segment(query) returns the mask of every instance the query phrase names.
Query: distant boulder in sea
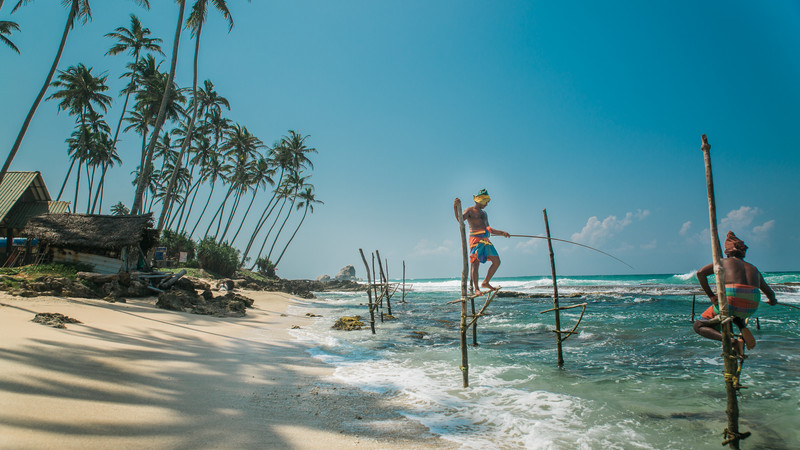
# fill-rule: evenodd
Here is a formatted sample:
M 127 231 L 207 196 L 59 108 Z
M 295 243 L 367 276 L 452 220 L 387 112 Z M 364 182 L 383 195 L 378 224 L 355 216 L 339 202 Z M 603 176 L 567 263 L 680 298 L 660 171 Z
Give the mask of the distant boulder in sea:
M 355 280 L 356 274 L 355 267 L 352 265 L 347 265 L 340 270 L 335 277 L 336 280 Z
M 331 279 L 331 277 L 329 275 L 325 274 L 316 278 L 316 281 L 325 282 L 330 281 Z

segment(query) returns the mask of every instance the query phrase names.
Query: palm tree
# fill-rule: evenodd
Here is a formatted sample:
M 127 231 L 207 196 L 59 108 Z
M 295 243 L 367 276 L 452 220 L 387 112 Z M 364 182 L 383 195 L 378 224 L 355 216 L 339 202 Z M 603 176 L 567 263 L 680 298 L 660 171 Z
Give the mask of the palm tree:
M 52 99 L 59 100 L 58 111 L 66 110 L 72 115 L 78 116 L 76 120 L 80 127 L 82 133 L 89 132 L 87 120 L 91 115 L 91 121 L 96 122 L 96 113 L 94 109 L 96 105 L 105 112 L 111 103 L 111 97 L 102 93 L 109 89 L 105 82 L 108 76 L 104 75 L 96 77 L 91 74 L 92 68 L 88 68 L 81 63 L 59 73 L 58 80 L 52 83 L 53 87 L 62 88 L 49 96 L 48 100 Z M 86 149 L 83 153 L 79 152 L 75 155 L 81 155 L 78 160 L 78 181 L 80 177 L 80 170 L 81 166 L 88 156 L 91 140 L 90 136 L 88 139 L 84 139 L 84 147 L 75 145 L 74 149 Z M 75 159 L 73 159 L 64 182 L 65 184 L 71 172 Z M 77 200 L 79 181 L 76 186 L 75 203 Z M 63 187 L 56 200 L 60 200 L 63 191 Z M 73 204 L 73 209 L 78 205 Z
M 291 188 L 291 196 L 290 194 L 291 202 L 288 212 L 275 236 L 269 252 L 266 259 L 270 260 L 273 251 L 280 235 L 293 211 L 293 208 L 298 197 L 298 193 L 305 185 L 305 180 L 309 177 L 300 177 L 299 172 L 293 172 L 286 179 L 287 188 Z
M 140 213 L 142 209 L 142 197 L 151 175 L 150 170 L 154 148 L 162 127 L 166 119 L 166 111 L 170 96 L 176 69 L 180 38 L 183 22 L 186 0 L 176 0 L 179 5 L 179 11 L 177 24 L 174 38 L 170 70 L 163 94 L 162 99 L 156 119 L 150 141 L 148 145 L 143 159 L 142 170 L 139 176 L 133 204 L 131 209 L 134 214 Z
M 190 143 L 198 108 L 197 101 L 197 79 L 200 38 L 208 10 L 208 0 L 197 0 L 192 7 L 192 11 L 187 20 L 187 27 L 191 29 L 195 39 L 194 67 L 193 76 L 192 105 L 192 114 L 187 129 L 185 142 L 182 147 L 176 168 L 167 188 L 165 203 L 156 228 L 160 231 L 163 227 L 166 217 L 167 211 L 171 209 L 171 196 L 177 174 L 177 171 Z M 227 7 L 226 0 L 211 0 L 214 6 L 229 23 L 229 33 L 233 26 L 233 20 Z
M 243 264 L 254 243 L 256 238 L 279 202 L 272 203 L 276 198 L 283 184 L 285 172 L 298 172 L 307 166 L 313 169 L 313 165 L 306 155 L 308 153 L 316 153 L 317 149 L 306 147 L 305 142 L 308 137 L 289 129 L 289 134 L 282 137 L 281 141 L 273 146 L 272 152 L 274 161 L 280 169 L 280 175 L 277 181 L 278 189 L 275 190 L 272 197 L 265 207 L 249 240 L 248 244 L 243 253 L 242 262 Z M 261 247 L 262 252 L 272 228 L 270 228 Z M 283 208 L 283 204 L 277 216 L 280 217 L 280 212 Z
M 201 179 L 204 181 L 211 180 L 211 190 L 207 198 L 206 203 L 188 237 L 191 238 L 196 230 L 204 214 L 213 195 L 214 188 L 218 179 L 226 181 L 227 174 L 230 168 L 219 153 L 215 151 L 212 155 L 205 167 L 201 167 Z
M 257 193 L 261 187 L 266 188 L 267 184 L 274 186 L 275 183 L 272 177 L 275 175 L 276 169 L 273 165 L 267 158 L 262 156 L 257 161 L 254 165 L 251 175 L 249 187 L 253 188 L 253 195 L 243 216 L 239 226 L 230 241 L 232 244 L 236 240 L 245 222 L 247 216 L 254 202 Z
M 125 94 L 125 99 L 122 110 L 113 139 L 112 147 L 112 151 L 115 150 L 123 120 L 127 111 L 127 107 L 131 93 L 136 91 L 137 72 L 136 71 L 142 50 L 153 52 L 164 55 L 160 47 L 161 39 L 149 37 L 151 33 L 149 28 L 143 28 L 137 16 L 131 13 L 130 17 L 131 21 L 130 29 L 123 27 L 118 27 L 114 32 L 106 34 L 106 36 L 117 40 L 117 43 L 109 49 L 106 55 L 116 55 L 126 51 L 135 58 L 132 64 L 133 71 L 122 76 L 130 78 L 130 82 L 123 91 Z
M 316 203 L 323 204 L 325 203 L 316 199 L 313 191 L 314 189 L 312 185 L 306 185 L 306 189 L 297 196 L 302 200 L 297 205 L 297 209 L 304 208 L 304 213 L 292 236 L 291 236 L 283 250 L 273 265 L 275 267 L 277 267 L 290 243 L 291 243 L 304 221 L 309 210 L 313 213 L 314 208 L 312 204 Z
M 130 212 L 128 208 L 121 202 L 117 203 L 111 207 L 111 211 L 113 215 L 128 215 Z
M 69 13 L 56 56 L 43 85 L 28 113 L 19 133 L 3 166 L 0 170 L 0 183 L 8 170 L 21 144 L 35 112 L 45 93 L 55 73 L 66 43 L 69 32 L 74 26 L 76 18 L 84 24 L 91 19 L 91 9 L 89 4 L 89 0 L 62 0 L 62 5 L 69 8 Z M 29 3 L 34 0 L 19 0 L 12 10 L 12 14 L 19 8 L 24 5 Z M 149 0 L 136 0 L 139 4 L 149 8 Z
M 122 162 L 114 146 L 114 142 L 108 133 L 101 133 L 96 140 L 96 160 L 102 167 L 102 171 L 90 213 L 93 214 L 95 210 L 95 206 L 98 206 L 98 214 L 102 209 L 103 198 L 104 190 L 104 181 L 108 169 Z M 99 207 L 98 204 L 98 195 L 99 197 Z
M 235 189 L 236 193 L 226 226 L 222 234 L 218 241 L 222 242 L 228 231 L 239 203 L 242 194 L 249 184 L 255 161 L 255 156 L 260 148 L 264 146 L 263 142 L 256 137 L 249 133 L 246 127 L 238 124 L 226 133 L 226 140 L 221 149 L 228 153 L 233 163 L 233 174 L 231 180 L 231 189 Z M 216 241 L 219 230 L 222 220 L 222 215 L 220 212 L 220 218 L 218 227 L 214 237 Z
M 7 36 L 11 35 L 12 31 L 19 31 L 20 29 L 17 23 L 9 21 L 0 21 L 0 41 L 8 46 L 17 53 L 20 54 L 20 50 L 18 48 Z

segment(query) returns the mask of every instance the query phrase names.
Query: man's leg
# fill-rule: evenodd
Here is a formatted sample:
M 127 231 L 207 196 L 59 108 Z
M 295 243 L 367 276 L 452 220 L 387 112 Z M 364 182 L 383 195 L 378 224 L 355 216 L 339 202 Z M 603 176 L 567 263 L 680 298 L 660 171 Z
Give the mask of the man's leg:
M 474 294 L 480 294 L 481 292 L 479 288 L 478 279 L 479 268 L 480 262 L 476 260 L 471 263 L 471 276 L 474 289 Z
M 494 289 L 489 283 L 494 274 L 500 266 L 500 260 L 499 256 L 489 256 L 488 259 L 491 263 L 491 265 L 488 270 L 486 277 L 481 284 L 482 287 L 490 289 Z

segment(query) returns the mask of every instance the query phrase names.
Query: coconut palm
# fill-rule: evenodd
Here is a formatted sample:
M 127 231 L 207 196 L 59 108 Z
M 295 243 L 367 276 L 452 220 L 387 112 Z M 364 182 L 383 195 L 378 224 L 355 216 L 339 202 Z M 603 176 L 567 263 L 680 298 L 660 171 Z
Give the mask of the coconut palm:
M 111 97 L 102 93 L 109 89 L 105 82 L 108 75 L 103 75 L 96 77 L 91 73 L 92 68 L 88 68 L 81 63 L 76 66 L 69 67 L 66 71 L 60 71 L 57 81 L 53 82 L 52 86 L 60 89 L 47 98 L 49 99 L 59 100 L 58 111 L 64 110 L 77 117 L 76 121 L 80 126 L 82 133 L 91 132 L 90 122 L 96 122 L 98 115 L 94 108 L 98 107 L 105 112 L 111 103 Z M 90 152 L 90 144 L 93 138 L 89 136 L 85 141 L 84 147 L 78 146 L 73 148 L 86 148 L 85 152 L 78 153 L 85 156 L 78 157 L 78 183 L 76 183 L 75 201 L 77 200 L 81 166 Z M 72 159 L 63 185 L 67 182 L 76 159 Z M 63 186 L 56 200 L 60 200 L 63 190 Z M 75 202 L 72 207 L 77 207 Z M 88 127 L 89 131 L 83 130 Z
M 308 177 L 301 177 L 298 172 L 293 172 L 287 177 L 286 181 L 287 187 L 291 189 L 291 196 L 290 194 L 291 202 L 288 212 L 283 221 L 274 238 L 266 259 L 270 260 L 271 256 L 279 237 L 292 213 L 296 201 L 298 197 L 298 192 L 305 186 L 305 182 Z M 258 255 L 260 258 L 261 254 Z
M 12 161 L 16 155 L 37 108 L 45 94 L 55 73 L 66 43 L 67 38 L 70 30 L 74 27 L 76 19 L 81 21 L 84 24 L 91 19 L 91 11 L 89 0 L 62 0 L 62 5 L 69 8 L 68 16 L 56 56 L 43 85 L 28 113 L 25 120 L 5 162 L 0 172 L 0 183 L 8 170 Z M 34 0 L 19 0 L 12 10 L 12 14 L 20 7 L 33 1 Z M 135 0 L 141 5 L 149 9 L 149 0 Z
M 151 138 L 144 156 L 142 165 L 143 169 L 139 177 L 132 207 L 131 209 L 134 214 L 140 213 L 142 209 L 142 197 L 151 175 L 150 171 L 153 153 L 157 139 L 166 120 L 167 108 L 173 84 L 176 69 L 180 38 L 182 28 L 186 2 L 185 0 L 176 0 L 179 5 L 178 19 L 174 38 L 170 69 L 162 99 L 155 122 Z
M 272 177 L 276 174 L 276 169 L 272 163 L 265 157 L 261 155 L 253 166 L 253 171 L 251 175 L 249 186 L 253 190 L 253 194 L 247 208 L 235 233 L 229 242 L 235 242 L 243 226 L 260 188 L 264 188 L 268 185 L 274 186 L 275 183 Z
M 140 21 L 136 15 L 132 14 L 130 16 L 131 24 L 129 29 L 124 27 L 118 27 L 114 32 L 106 34 L 106 36 L 117 40 L 117 43 L 109 49 L 106 55 L 116 55 L 126 51 L 134 58 L 131 72 L 122 76 L 130 79 L 129 83 L 123 91 L 125 94 L 125 99 L 120 117 L 113 138 L 112 151 L 116 148 L 120 130 L 127 111 L 127 107 L 131 93 L 136 91 L 137 74 L 136 69 L 138 65 L 142 50 L 163 54 L 159 44 L 163 41 L 159 38 L 149 38 L 151 32 L 149 28 L 143 28 Z
M 97 205 L 98 214 L 102 209 L 104 189 L 104 182 L 108 169 L 122 162 L 114 146 L 114 141 L 109 134 L 103 133 L 96 137 L 96 155 L 95 160 L 102 166 L 100 178 L 90 213 L 93 214 Z M 99 198 L 99 206 L 98 203 L 98 196 Z
M 218 152 L 214 151 L 208 161 L 206 166 L 201 167 L 201 171 L 200 175 L 203 182 L 210 180 L 211 184 L 211 189 L 206 202 L 198 218 L 189 235 L 190 239 L 192 237 L 204 214 L 212 197 L 216 182 L 218 180 L 226 181 L 227 174 L 230 170 L 230 166 L 227 165 L 225 160 Z
M 16 45 L 10 40 L 8 36 L 10 36 L 13 31 L 19 31 L 19 27 L 17 23 L 9 21 L 0 21 L 0 42 L 5 44 L 17 53 L 20 54 L 20 51 Z
M 305 142 L 308 137 L 289 129 L 289 134 L 282 137 L 281 141 L 276 143 L 271 150 L 272 155 L 271 157 L 274 162 L 280 169 L 280 174 L 276 183 L 280 189 L 283 186 L 285 173 L 299 172 L 307 166 L 313 169 L 313 165 L 306 155 L 309 153 L 317 153 L 316 149 L 307 147 Z M 265 207 L 255 227 L 243 254 L 242 262 L 243 264 L 262 228 L 267 222 L 278 203 L 279 197 L 278 198 L 279 188 L 273 192 L 273 195 Z M 261 252 L 268 239 L 272 226 L 267 234 L 261 247 Z M 283 208 L 284 202 L 279 210 L 278 217 Z
M 292 235 L 286 244 L 283 250 L 273 265 L 275 267 L 277 267 L 288 247 L 299 230 L 305 219 L 309 210 L 313 213 L 315 203 L 324 204 L 324 202 L 316 199 L 313 190 L 314 190 L 313 186 L 307 184 L 304 191 L 297 195 L 302 200 L 296 204 L 297 209 L 304 208 L 304 213 L 300 221 Z
M 221 237 L 217 237 L 222 220 L 222 216 L 220 213 L 220 220 L 214 239 L 222 242 L 228 231 L 242 195 L 249 185 L 252 178 L 253 167 L 256 162 L 255 158 L 259 149 L 264 147 L 263 142 L 249 132 L 245 126 L 237 124 L 226 135 L 226 141 L 223 143 L 222 150 L 228 153 L 233 163 L 233 174 L 231 180 L 231 186 L 236 192 L 226 225 Z
M 191 29 L 195 39 L 194 65 L 193 76 L 192 101 L 192 112 L 187 129 L 185 142 L 182 146 L 176 169 L 179 169 L 181 163 L 190 143 L 198 108 L 197 87 L 198 63 L 200 39 L 204 23 L 207 17 L 209 0 L 196 0 L 186 23 L 187 27 Z M 172 177 L 166 192 L 165 205 L 160 216 L 157 227 L 159 232 L 163 227 L 167 212 L 171 209 L 171 195 L 175 182 L 176 172 Z M 225 0 L 212 0 L 213 6 L 222 14 L 223 18 L 227 19 L 229 26 L 229 33 L 233 26 L 233 20 L 228 9 Z

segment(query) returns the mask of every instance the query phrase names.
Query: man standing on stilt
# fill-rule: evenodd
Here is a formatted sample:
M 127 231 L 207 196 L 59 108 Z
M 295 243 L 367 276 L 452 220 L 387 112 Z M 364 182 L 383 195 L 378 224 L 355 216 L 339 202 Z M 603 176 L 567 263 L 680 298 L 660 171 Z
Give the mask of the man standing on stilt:
M 471 276 L 476 296 L 484 293 L 479 289 L 478 280 L 479 265 L 488 261 L 492 262 L 480 287 L 489 290 L 496 290 L 489 283 L 500 264 L 500 259 L 497 251 L 489 239 L 489 235 L 496 235 L 510 237 L 509 233 L 490 227 L 487 214 L 484 210 L 491 198 L 485 188 L 472 198 L 476 204 L 464 210 L 462 217 L 456 219 L 466 220 L 470 229 L 470 236 L 469 240 L 471 269 Z M 454 204 L 454 211 L 457 211 L 461 203 L 460 199 L 456 198 Z

